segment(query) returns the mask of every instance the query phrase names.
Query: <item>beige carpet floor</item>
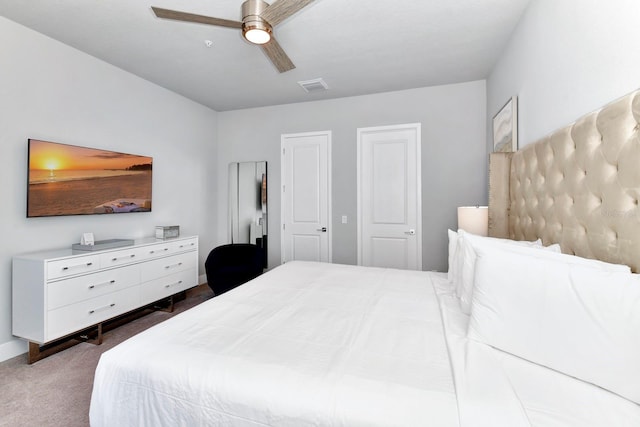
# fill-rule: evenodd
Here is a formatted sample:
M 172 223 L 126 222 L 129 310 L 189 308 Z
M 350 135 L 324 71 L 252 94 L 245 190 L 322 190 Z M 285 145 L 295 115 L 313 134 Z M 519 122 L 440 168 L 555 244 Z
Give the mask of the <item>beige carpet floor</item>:
M 156 311 L 103 334 L 103 343 L 99 345 L 82 343 L 28 366 L 26 354 L 0 363 L 0 426 L 20 427 L 25 426 L 44 426 L 85 427 L 89 425 L 89 408 L 95 368 L 102 353 L 130 337 L 210 298 L 214 295 L 206 284 L 187 291 L 187 298 L 175 304 L 173 313 Z

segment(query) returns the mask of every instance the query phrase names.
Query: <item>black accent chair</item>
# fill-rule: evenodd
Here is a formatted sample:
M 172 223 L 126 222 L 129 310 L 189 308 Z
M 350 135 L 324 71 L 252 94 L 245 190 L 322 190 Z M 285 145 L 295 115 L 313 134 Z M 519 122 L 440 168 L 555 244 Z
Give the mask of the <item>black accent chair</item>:
M 205 267 L 208 285 L 213 291 L 216 296 L 234 288 L 262 274 L 264 265 L 264 253 L 263 249 L 253 244 L 243 244 L 229 244 L 220 246 L 213 249 L 209 254 L 205 262 Z

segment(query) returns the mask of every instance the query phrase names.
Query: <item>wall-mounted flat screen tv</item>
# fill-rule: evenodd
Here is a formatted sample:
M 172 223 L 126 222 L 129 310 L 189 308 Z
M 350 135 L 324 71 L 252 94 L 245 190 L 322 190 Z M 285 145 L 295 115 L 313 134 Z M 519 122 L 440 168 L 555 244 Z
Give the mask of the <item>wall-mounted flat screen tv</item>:
M 29 139 L 28 144 L 28 170 L 27 217 L 124 213 L 151 211 L 152 201 L 152 157 L 117 152 L 65 144 Z

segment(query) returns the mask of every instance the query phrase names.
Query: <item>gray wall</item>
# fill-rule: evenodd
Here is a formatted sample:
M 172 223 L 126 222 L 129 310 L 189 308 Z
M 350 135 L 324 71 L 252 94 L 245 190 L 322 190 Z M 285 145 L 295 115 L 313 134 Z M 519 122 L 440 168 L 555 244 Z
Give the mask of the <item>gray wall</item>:
M 3 202 L 0 229 L 0 361 L 26 351 L 25 342 L 11 338 L 11 260 L 14 254 L 58 247 L 68 247 L 79 240 L 82 232 L 94 232 L 96 239 L 133 238 L 153 235 L 155 225 L 180 225 L 182 234 L 199 234 L 203 248 L 211 246 L 216 239 L 215 218 L 216 183 L 211 164 L 216 155 L 217 113 L 211 110 L 44 36 L 0 17 L 0 160 L 0 198 Z M 153 212 L 112 216 L 93 216 L 26 218 L 27 160 L 27 138 L 34 138 L 150 156 L 154 157 L 153 194 Z
M 280 264 L 280 134 L 332 130 L 332 180 L 333 262 L 351 264 L 357 263 L 356 182 L 356 128 L 418 122 L 422 124 L 423 270 L 445 270 L 447 266 L 447 229 L 456 227 L 456 206 L 471 204 L 485 204 L 487 197 L 486 185 L 485 116 L 485 81 L 476 81 L 467 83 L 329 100 L 233 111 L 219 113 L 218 194 L 218 243 L 223 243 L 226 229 L 227 164 L 236 161 L 267 160 L 269 169 L 269 266 Z M 348 224 L 341 224 L 341 215 L 348 215 Z
M 487 150 L 491 147 L 491 118 L 512 95 L 519 95 L 519 132 L 520 146 L 533 142 L 559 128 L 571 123 L 583 115 L 599 108 L 605 104 L 640 87 L 640 51 L 637 44 L 640 39 L 640 6 L 637 0 L 561 0 L 533 0 L 521 20 L 504 51 L 487 80 Z

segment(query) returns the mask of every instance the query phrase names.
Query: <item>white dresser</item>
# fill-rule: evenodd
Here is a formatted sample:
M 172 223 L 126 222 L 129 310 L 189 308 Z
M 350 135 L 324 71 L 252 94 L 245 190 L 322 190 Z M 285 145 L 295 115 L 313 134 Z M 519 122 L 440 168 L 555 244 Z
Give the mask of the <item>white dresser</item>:
M 25 254 L 13 257 L 13 281 L 12 288 L 13 316 L 12 334 L 30 341 L 30 352 L 34 343 L 45 344 L 69 335 L 198 285 L 198 236 L 189 236 L 163 240 L 148 238 L 134 241 L 135 245 L 99 251 L 76 251 L 65 249 Z

